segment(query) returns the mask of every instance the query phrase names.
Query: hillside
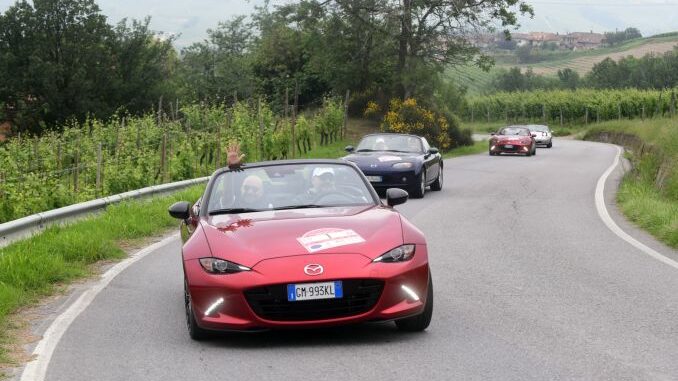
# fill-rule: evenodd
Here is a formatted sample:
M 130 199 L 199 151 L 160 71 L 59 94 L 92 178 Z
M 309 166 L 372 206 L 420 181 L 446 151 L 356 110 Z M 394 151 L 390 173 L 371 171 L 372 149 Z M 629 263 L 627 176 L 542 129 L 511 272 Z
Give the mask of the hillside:
M 556 75 L 559 69 L 571 68 L 583 75 L 590 71 L 596 63 L 600 62 L 609 57 L 615 60 L 628 56 L 641 57 L 649 53 L 661 54 L 671 50 L 678 45 L 678 32 L 663 35 L 650 37 L 629 41 L 621 45 L 613 47 L 582 51 L 570 51 L 558 53 L 552 53 L 545 56 L 545 61 L 532 64 L 516 64 L 515 57 L 503 54 L 497 57 L 497 63 L 489 72 L 485 72 L 474 66 L 462 66 L 448 69 L 445 74 L 454 81 L 467 87 L 470 95 L 476 95 L 483 92 L 498 70 L 505 69 L 516 66 L 526 69 L 531 68 L 536 74 L 549 75 Z

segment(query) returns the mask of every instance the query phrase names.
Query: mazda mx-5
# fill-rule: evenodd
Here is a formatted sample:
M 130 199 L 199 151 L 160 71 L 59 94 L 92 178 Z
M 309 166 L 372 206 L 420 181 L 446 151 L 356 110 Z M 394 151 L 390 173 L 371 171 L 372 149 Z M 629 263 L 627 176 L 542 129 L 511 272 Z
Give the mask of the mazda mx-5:
M 251 331 L 280 328 L 319 327 L 371 321 L 393 321 L 401 330 L 418 331 L 426 329 L 432 317 L 433 295 L 426 240 L 423 234 L 392 207 L 408 200 L 407 192 L 400 189 L 387 189 L 385 205 L 355 164 L 340 160 L 289 160 L 248 164 L 236 169 L 223 168 L 213 173 L 200 200 L 193 205 L 182 201 L 170 206 L 169 214 L 181 220 L 184 297 L 187 326 L 191 338 L 202 339 L 213 331 Z
M 424 137 L 406 134 L 384 133 L 366 135 L 362 138 L 357 147 L 349 146 L 345 149 L 350 153 L 342 159 L 355 163 L 367 177 L 376 190 L 385 190 L 392 187 L 406 189 L 413 198 L 423 198 L 427 187 L 435 191 L 441 190 L 443 185 L 443 159 L 437 148 L 431 147 Z

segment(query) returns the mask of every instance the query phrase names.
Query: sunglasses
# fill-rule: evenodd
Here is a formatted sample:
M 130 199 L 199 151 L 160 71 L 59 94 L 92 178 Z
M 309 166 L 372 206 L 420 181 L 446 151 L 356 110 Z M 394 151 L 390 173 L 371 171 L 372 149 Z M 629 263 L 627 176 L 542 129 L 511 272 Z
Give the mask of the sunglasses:
M 254 186 L 247 185 L 243 185 L 242 188 L 243 192 L 247 193 L 248 192 L 257 193 L 261 191 L 261 188 Z

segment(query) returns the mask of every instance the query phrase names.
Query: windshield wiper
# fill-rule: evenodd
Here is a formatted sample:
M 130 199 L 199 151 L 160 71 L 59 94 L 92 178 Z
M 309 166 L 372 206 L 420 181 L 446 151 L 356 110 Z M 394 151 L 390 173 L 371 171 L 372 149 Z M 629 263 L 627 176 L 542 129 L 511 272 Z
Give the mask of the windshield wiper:
M 407 153 L 411 153 L 411 151 L 407 151 L 397 150 L 390 149 L 389 150 L 385 150 L 386 152 L 390 152 Z
M 213 210 L 208 213 L 210 215 L 226 214 L 241 213 L 246 213 L 263 211 L 259 209 L 247 208 L 228 208 L 226 209 L 221 209 Z
M 374 152 L 376 151 L 372 149 L 368 149 L 364 148 L 365 149 L 359 149 L 355 151 L 357 152 Z
M 274 210 L 279 210 L 296 209 L 317 208 L 329 207 L 329 205 L 325 205 L 307 204 L 302 204 L 298 205 L 291 205 L 278 207 L 271 209 Z

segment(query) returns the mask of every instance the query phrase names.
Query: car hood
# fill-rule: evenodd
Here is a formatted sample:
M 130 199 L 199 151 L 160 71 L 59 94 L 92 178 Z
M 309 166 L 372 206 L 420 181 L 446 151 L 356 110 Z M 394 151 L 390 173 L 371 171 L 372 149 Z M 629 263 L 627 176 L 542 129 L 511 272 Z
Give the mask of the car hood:
M 372 169 L 383 168 L 391 168 L 394 163 L 401 162 L 412 162 L 417 161 L 417 159 L 420 155 L 412 153 L 389 152 L 385 152 L 366 152 L 354 153 L 346 156 L 342 159 L 355 163 L 360 169 L 367 168 Z
M 377 206 L 337 207 L 258 212 L 229 215 L 217 215 L 204 218 L 201 222 L 213 256 L 229 260 L 248 267 L 252 267 L 262 260 L 297 255 L 346 254 L 360 254 L 373 259 L 393 248 L 403 244 L 402 227 L 399 213 L 390 208 Z

